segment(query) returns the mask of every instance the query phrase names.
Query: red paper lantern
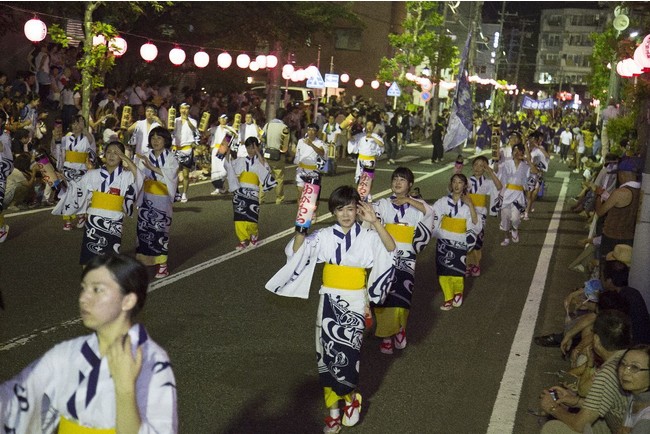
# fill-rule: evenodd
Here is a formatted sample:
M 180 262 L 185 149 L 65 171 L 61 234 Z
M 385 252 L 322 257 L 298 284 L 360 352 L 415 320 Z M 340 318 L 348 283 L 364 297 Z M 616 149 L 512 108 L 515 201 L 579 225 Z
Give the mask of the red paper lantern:
M 156 46 L 150 42 L 146 42 L 148 43 L 143 44 L 140 49 L 140 54 L 143 59 L 147 62 L 151 62 L 156 58 L 158 54 L 158 50 Z
M 26 22 L 24 26 L 24 33 L 28 40 L 35 43 L 44 40 L 47 35 L 47 27 L 45 23 L 38 18 L 34 17 L 34 18 Z
M 185 60 L 186 58 L 186 54 L 184 50 L 177 46 L 176 47 L 169 51 L 169 58 L 172 64 L 176 65 L 177 66 L 181 65 Z

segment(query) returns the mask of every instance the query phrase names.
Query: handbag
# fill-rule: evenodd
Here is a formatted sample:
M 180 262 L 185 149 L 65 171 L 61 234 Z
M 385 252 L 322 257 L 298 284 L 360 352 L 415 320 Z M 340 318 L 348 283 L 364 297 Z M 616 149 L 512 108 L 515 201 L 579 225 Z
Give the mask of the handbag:
M 264 153 L 263 155 L 265 159 L 272 161 L 279 161 L 281 158 L 281 153 L 279 149 L 273 148 L 266 148 L 264 149 Z

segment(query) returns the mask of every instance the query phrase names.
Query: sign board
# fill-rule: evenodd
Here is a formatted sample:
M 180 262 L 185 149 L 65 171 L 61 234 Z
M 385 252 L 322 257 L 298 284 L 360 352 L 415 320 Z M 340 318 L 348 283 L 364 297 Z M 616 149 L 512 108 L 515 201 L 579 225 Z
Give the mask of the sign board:
M 325 87 L 330 88 L 338 88 L 339 86 L 339 75 L 337 74 L 327 74 L 326 72 L 324 82 Z
M 401 95 L 401 91 L 397 83 L 395 82 L 393 82 L 387 91 L 387 96 L 391 96 L 398 97 Z
M 317 71 L 316 74 L 308 79 L 306 85 L 307 88 L 311 88 L 320 89 L 325 88 L 325 84 L 320 72 L 321 71 Z
M 426 101 L 430 100 L 432 95 L 431 94 L 430 92 L 425 91 L 420 94 L 420 96 L 422 99 L 422 100 L 426 102 Z

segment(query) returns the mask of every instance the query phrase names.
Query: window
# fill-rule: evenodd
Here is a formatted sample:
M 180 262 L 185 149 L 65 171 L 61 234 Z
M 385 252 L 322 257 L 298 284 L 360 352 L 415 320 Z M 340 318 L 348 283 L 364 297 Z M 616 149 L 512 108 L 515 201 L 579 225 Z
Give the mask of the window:
M 545 65 L 558 66 L 559 64 L 559 58 L 558 54 L 544 54 L 540 57 L 541 63 L 541 64 Z
M 558 15 L 550 15 L 547 19 L 547 25 L 550 26 L 562 26 L 562 16 Z
M 335 29 L 335 49 L 344 50 L 361 51 L 361 41 L 362 31 L 359 29 L 352 29 L 349 28 L 345 29 Z
M 544 39 L 547 47 L 557 47 L 561 46 L 561 38 L 559 34 L 554 34 L 553 33 L 545 35 Z
M 583 34 L 572 34 L 569 36 L 569 40 L 568 44 L 571 46 L 587 46 L 585 47 L 593 46 L 593 42 L 589 34 Z

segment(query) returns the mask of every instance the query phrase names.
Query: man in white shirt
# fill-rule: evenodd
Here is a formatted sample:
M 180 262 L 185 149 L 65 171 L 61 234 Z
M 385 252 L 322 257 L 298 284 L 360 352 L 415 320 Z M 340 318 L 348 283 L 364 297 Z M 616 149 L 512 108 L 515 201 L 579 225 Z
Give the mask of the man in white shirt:
M 571 143 L 573 139 L 573 135 L 570 130 L 570 127 L 567 125 L 560 135 L 560 146 L 561 144 L 560 154 L 562 162 L 566 163 Z
M 150 131 L 157 126 L 161 126 L 164 124 L 157 115 L 157 110 L 155 106 L 151 105 L 147 105 L 145 112 L 145 119 L 134 122 L 127 130 L 129 134 L 133 134 L 129 144 L 135 146 L 135 154 L 146 155 L 150 149 L 148 141 Z
M 180 166 L 182 169 L 182 179 L 183 191 L 180 202 L 185 203 L 188 201 L 187 193 L 189 188 L 189 179 L 190 171 L 194 169 L 194 162 L 193 151 L 199 136 L 196 120 L 189 117 L 190 105 L 187 103 L 182 103 L 179 108 L 180 116 L 176 118 L 174 132 L 174 144 L 172 148 L 178 158 Z
M 320 176 L 319 164 L 325 156 L 325 145 L 317 136 L 319 128 L 317 124 L 312 123 L 307 126 L 307 135 L 299 140 L 296 148 L 296 152 L 293 163 L 298 165 L 296 172 L 296 185 L 298 189 L 298 197 L 301 197 L 302 192 L 306 179 L 318 179 Z

